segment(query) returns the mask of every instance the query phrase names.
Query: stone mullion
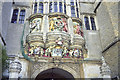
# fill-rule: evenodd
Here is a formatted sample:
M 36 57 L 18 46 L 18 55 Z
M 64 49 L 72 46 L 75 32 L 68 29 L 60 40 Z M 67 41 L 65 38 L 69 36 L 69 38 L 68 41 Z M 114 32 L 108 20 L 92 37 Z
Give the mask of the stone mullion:
M 39 11 L 39 0 L 37 3 L 37 14 Z
M 32 13 L 33 15 L 34 13 L 34 9 L 35 3 L 33 3 L 32 10 L 33 8 Z
M 22 9 L 18 8 L 18 14 L 17 19 L 17 23 L 19 23 L 20 12 L 21 10 Z
M 99 27 L 97 25 L 97 21 L 96 16 L 92 17 L 94 18 L 95 26 L 96 26 L 96 30 L 99 30 Z
M 69 16 L 71 16 L 71 10 L 70 1 L 68 0 L 66 2 L 66 14 Z
M 49 5 L 47 1 L 44 1 L 43 6 L 43 14 L 45 14 L 49 13 Z
M 90 26 L 90 30 L 92 30 L 91 19 L 90 21 L 90 16 L 88 16 L 89 26 Z
M 64 13 L 64 3 L 65 5 L 64 0 L 62 0 L 62 9 L 63 11 L 62 12 Z
M 52 12 L 54 12 L 54 0 L 52 0 Z
M 60 7 L 59 2 L 59 1 L 57 1 L 57 12 L 60 12 L 59 5 Z
M 73 18 L 69 17 L 67 23 L 68 21 L 68 29 L 69 33 L 71 36 L 71 42 L 73 42 L 73 33 L 74 35 L 73 30 L 73 26 L 72 19 Z M 66 14 L 69 16 L 71 16 L 71 11 L 70 0 L 67 0 L 66 3 Z
M 86 31 L 85 20 L 84 19 L 85 15 L 83 15 L 83 29 L 85 29 Z

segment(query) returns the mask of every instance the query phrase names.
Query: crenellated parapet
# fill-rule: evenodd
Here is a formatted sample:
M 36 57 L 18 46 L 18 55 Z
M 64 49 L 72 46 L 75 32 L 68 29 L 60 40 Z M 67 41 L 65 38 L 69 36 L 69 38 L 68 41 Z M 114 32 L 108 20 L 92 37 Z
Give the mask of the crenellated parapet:
M 44 58 L 52 58 L 56 57 L 65 58 L 69 58 L 84 59 L 86 56 L 83 55 L 88 53 L 87 52 L 84 46 L 85 44 L 83 33 L 82 27 L 82 23 L 80 19 L 76 18 L 72 18 L 72 25 L 68 25 L 68 18 L 69 18 L 66 14 L 56 13 L 52 13 L 54 14 L 49 14 L 47 15 L 49 20 L 48 19 L 48 23 L 44 23 L 44 26 L 42 23 L 44 19 L 43 15 L 39 14 L 34 14 L 32 15 L 28 18 L 30 30 L 29 29 L 29 33 L 26 37 L 26 44 L 24 50 L 25 55 L 26 55 L 34 61 L 37 57 L 37 59 Z M 49 28 L 46 28 L 46 29 L 49 29 L 45 31 L 46 34 L 45 35 L 44 33 L 45 27 L 46 27 L 45 24 L 49 24 Z M 74 33 L 72 34 L 71 35 L 71 30 Z M 44 29 L 42 29 L 43 27 Z M 43 37 L 43 33 L 44 35 Z M 46 32 L 47 31 L 49 32 Z

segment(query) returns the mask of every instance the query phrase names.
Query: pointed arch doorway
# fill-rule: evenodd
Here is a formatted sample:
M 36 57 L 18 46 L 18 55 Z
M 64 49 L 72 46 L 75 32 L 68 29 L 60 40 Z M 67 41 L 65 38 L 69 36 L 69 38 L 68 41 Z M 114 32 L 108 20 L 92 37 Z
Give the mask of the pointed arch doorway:
M 74 80 L 74 78 L 72 74 L 62 69 L 58 68 L 50 68 L 52 69 L 48 69 L 40 73 L 39 73 L 35 79 L 36 80 Z

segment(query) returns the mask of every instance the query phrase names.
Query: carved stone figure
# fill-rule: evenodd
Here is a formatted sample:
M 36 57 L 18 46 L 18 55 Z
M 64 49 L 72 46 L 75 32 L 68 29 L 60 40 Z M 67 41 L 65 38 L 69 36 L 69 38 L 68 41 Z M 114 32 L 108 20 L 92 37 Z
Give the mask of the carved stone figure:
M 63 41 L 61 37 L 57 37 L 59 38 L 56 40 L 57 45 L 60 45 L 60 47 L 63 43 Z
M 41 25 L 41 19 L 36 19 L 31 22 L 30 23 L 30 33 L 35 32 L 40 32 L 40 26 L 41 28 L 40 23 Z
M 63 49 L 63 56 L 69 56 L 68 50 L 65 46 Z
M 82 36 L 83 34 L 82 33 L 82 29 L 79 23 L 77 22 L 73 22 L 74 34 L 78 34 Z
M 75 51 L 71 50 L 69 51 L 70 57 L 73 57 L 73 52 Z
M 77 49 L 75 48 L 73 53 L 74 57 L 79 57 L 80 55 L 79 49 Z

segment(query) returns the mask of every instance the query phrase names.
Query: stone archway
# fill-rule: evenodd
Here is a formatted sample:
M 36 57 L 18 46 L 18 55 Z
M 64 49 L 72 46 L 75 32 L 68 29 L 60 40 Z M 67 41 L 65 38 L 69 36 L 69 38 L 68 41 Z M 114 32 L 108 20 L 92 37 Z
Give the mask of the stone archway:
M 68 80 L 74 80 L 74 78 L 72 74 L 62 69 L 58 68 L 52 68 L 48 69 L 44 71 L 43 71 L 36 76 L 35 80 L 60 80 L 62 79 L 65 80 L 63 79 Z
M 79 68 L 78 70 L 76 67 L 72 67 L 72 68 L 66 65 L 62 64 L 58 66 L 55 66 L 52 64 L 40 63 L 42 64 L 35 64 L 39 67 L 35 68 L 34 67 L 30 70 L 34 70 L 33 71 L 31 75 L 31 78 L 36 78 L 38 75 L 39 74 L 44 71 L 49 69 L 56 68 L 61 69 L 68 72 L 68 73 L 73 74 L 71 75 L 75 78 L 80 78 Z M 71 64 L 74 66 L 77 66 L 75 65 Z M 79 67 L 78 65 L 77 67 Z M 34 66 L 35 66 L 35 65 L 34 64 Z M 44 67 L 43 68 L 43 66 L 44 66 Z

